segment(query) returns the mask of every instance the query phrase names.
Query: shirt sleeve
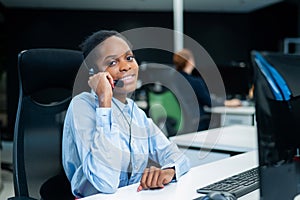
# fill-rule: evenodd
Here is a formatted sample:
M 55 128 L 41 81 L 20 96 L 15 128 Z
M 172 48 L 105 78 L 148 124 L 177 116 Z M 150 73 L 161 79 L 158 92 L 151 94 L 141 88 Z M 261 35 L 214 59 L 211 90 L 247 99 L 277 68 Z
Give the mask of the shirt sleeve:
M 111 117 L 111 108 L 99 108 L 93 107 L 91 103 L 83 100 L 78 100 L 73 102 L 72 107 L 73 114 L 71 119 L 67 120 L 73 120 L 74 127 L 73 128 L 73 132 L 78 153 L 84 175 L 88 180 L 99 192 L 108 193 L 113 193 L 118 189 L 121 164 L 122 153 L 119 147 L 118 138 L 118 134 L 114 131 L 111 130 L 111 126 L 112 122 Z
M 192 77 L 193 81 L 194 79 L 193 89 L 194 89 L 197 96 L 198 101 L 203 105 L 205 105 L 209 107 L 211 107 L 211 100 L 208 88 L 207 87 L 207 86 L 202 78 L 198 78 Z
M 179 150 L 176 144 L 169 141 L 168 139 L 154 123 L 151 119 L 148 119 L 149 123 L 149 127 L 150 135 L 149 140 L 150 154 L 150 158 L 157 162 L 162 166 L 161 168 L 163 169 L 173 167 L 175 167 L 175 171 L 176 179 L 177 180 L 190 169 L 190 166 L 188 158 Z

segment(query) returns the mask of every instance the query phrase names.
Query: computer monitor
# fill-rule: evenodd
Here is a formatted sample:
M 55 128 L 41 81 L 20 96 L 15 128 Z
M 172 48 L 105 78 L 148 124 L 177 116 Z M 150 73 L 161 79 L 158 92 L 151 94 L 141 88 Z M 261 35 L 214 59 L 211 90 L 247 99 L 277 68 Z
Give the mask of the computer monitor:
M 243 63 L 240 67 L 240 65 L 228 66 L 223 65 L 218 67 L 219 70 L 225 87 L 226 95 L 228 99 L 234 98 L 238 98 L 242 100 L 246 100 L 250 88 L 252 83 L 251 82 L 252 75 L 251 68 Z
M 264 52 L 252 51 L 251 56 L 254 68 L 254 93 L 256 112 L 256 117 L 258 138 L 259 158 L 260 184 L 260 195 L 262 200 L 287 199 L 293 199 L 296 195 L 300 193 L 300 178 L 299 174 L 300 166 L 300 78 L 300 55 L 279 53 L 275 52 Z

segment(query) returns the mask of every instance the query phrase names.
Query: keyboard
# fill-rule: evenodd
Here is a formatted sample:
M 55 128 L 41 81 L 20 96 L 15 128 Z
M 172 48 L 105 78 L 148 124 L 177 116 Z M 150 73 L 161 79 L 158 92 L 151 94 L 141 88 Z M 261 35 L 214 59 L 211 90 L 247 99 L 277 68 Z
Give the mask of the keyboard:
M 207 194 L 214 191 L 228 192 L 234 195 L 238 198 L 255 190 L 259 188 L 259 178 L 258 167 L 254 167 L 256 168 L 253 168 L 235 175 L 219 181 L 201 188 L 197 189 L 197 193 Z

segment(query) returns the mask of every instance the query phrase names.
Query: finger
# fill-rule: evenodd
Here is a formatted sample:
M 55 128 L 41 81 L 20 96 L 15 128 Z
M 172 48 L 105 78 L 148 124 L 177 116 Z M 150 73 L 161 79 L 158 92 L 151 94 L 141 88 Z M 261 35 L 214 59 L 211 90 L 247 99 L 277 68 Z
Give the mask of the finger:
M 106 75 L 106 77 L 110 83 L 113 88 L 114 88 L 114 81 L 112 76 L 107 72 Z
M 164 185 L 165 175 L 164 174 L 160 174 L 159 178 L 158 176 L 157 184 L 161 187 L 165 186 Z
M 155 172 L 155 167 L 151 166 L 149 170 L 149 171 L 146 183 L 149 188 L 153 188 L 152 184 L 152 180 Z
M 169 183 L 170 183 L 171 179 L 166 177 L 165 177 L 162 182 L 163 185 L 165 185 Z
M 146 168 L 143 173 L 140 183 L 143 189 L 148 189 L 146 182 L 148 176 L 149 170 L 149 168 Z
M 152 188 L 157 187 L 163 187 L 163 185 L 158 183 L 158 178 L 160 174 L 160 169 L 158 170 L 156 169 L 153 174 L 151 185 Z
M 95 92 L 99 81 L 94 74 L 93 76 L 89 77 L 88 84 L 90 87 L 91 88 L 92 88 Z
M 95 80 L 96 79 L 100 80 L 97 83 L 97 88 L 98 86 L 101 87 L 105 88 L 107 89 L 113 87 L 112 82 L 111 84 L 110 79 L 112 79 L 111 75 L 107 72 L 100 72 L 95 75 L 96 76 Z
M 166 173 L 161 173 L 161 174 L 158 179 L 157 183 L 161 186 L 163 186 L 169 183 L 172 179 L 172 177 L 170 177 L 170 175 Z
M 142 185 L 139 185 L 137 189 L 137 192 L 139 192 L 143 189 Z

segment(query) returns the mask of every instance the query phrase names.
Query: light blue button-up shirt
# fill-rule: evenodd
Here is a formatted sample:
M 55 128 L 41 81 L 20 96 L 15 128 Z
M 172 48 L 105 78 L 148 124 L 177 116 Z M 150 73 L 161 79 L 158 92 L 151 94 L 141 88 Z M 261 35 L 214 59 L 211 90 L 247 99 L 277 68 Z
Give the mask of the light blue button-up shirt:
M 131 99 L 127 98 L 127 104 L 122 103 L 116 99 L 113 99 L 112 108 L 102 108 L 98 107 L 98 97 L 93 93 L 84 92 L 74 97 L 70 104 L 66 115 L 63 133 L 62 156 L 63 166 L 67 176 L 71 184 L 73 194 L 77 197 L 83 197 L 98 193 L 114 193 L 120 187 L 139 182 L 141 178 L 142 174 L 148 163 L 148 158 L 158 163 L 162 168 L 175 167 L 176 180 L 190 169 L 188 158 L 179 150 L 175 144 L 170 142 L 152 120 L 146 116 L 144 112 Z M 128 172 L 129 164 L 131 164 L 132 171 Z

